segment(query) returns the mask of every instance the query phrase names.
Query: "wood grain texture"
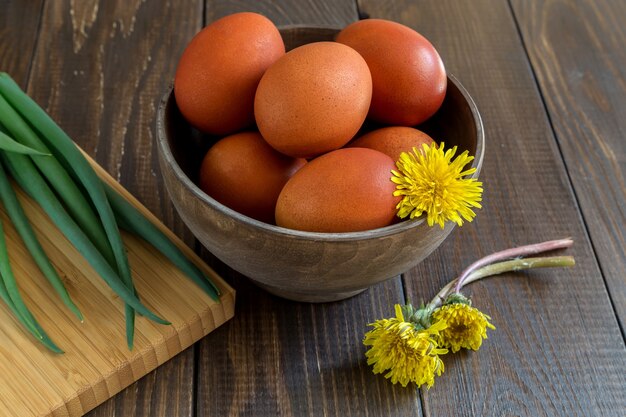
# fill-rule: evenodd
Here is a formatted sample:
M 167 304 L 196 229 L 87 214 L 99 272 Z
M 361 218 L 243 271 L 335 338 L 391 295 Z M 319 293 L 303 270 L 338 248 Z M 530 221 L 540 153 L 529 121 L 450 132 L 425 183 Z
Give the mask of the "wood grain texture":
M 162 365 L 139 381 L 87 414 L 91 417 L 116 417 L 149 416 L 185 417 L 193 415 L 194 401 L 193 397 L 195 349 L 191 347 L 171 360 Z
M 202 5 L 199 1 L 186 3 L 127 1 L 66 0 L 49 2 L 45 5 L 39 45 L 34 60 L 28 93 L 45 108 L 79 145 L 145 205 L 178 234 L 193 242 L 191 235 L 176 216 L 158 179 L 158 166 L 153 146 L 156 107 L 160 97 L 172 81 L 177 60 L 186 44 L 201 26 Z
M 237 292 L 237 315 L 228 325 L 201 342 L 199 351 L 197 416 L 201 417 L 216 416 L 384 416 L 421 416 L 420 398 L 415 389 L 405 389 L 389 384 L 382 376 L 373 374 L 365 361 L 362 339 L 368 323 L 389 313 L 389 308 L 403 299 L 399 278 L 377 286 L 353 298 L 341 302 L 324 304 L 309 304 L 293 302 L 271 296 L 249 283 L 245 277 L 230 273 Z
M 448 0 L 433 2 L 362 0 L 359 9 L 373 17 L 392 19 L 411 26 L 430 39 L 440 52 L 448 70 L 457 76 L 474 97 L 483 117 L 486 135 L 486 155 L 481 178 L 485 183 L 484 206 L 474 223 L 465 226 L 444 243 L 434 255 L 405 276 L 405 290 L 414 303 L 431 298 L 442 285 L 478 257 L 506 247 L 573 235 L 577 245 L 570 252 L 577 258 L 575 269 L 534 272 L 518 276 L 511 274 L 473 285 L 469 288 L 477 306 L 492 316 L 497 327 L 478 353 L 462 353 L 446 358 L 446 372 L 431 390 L 423 393 L 425 414 L 467 416 L 490 415 L 577 416 L 601 415 L 626 409 L 624 393 L 626 361 L 625 349 L 600 271 L 586 233 L 535 82 L 507 2 L 486 0 L 467 2 Z
M 99 416 L 324 415 L 412 416 L 423 415 L 623 415 L 625 410 L 624 345 L 601 278 L 604 273 L 623 324 L 623 209 L 624 55 L 623 1 L 511 1 L 533 68 L 529 65 L 508 3 L 504 0 L 453 1 L 367 0 L 359 2 L 361 12 L 397 20 L 417 28 L 434 42 L 448 67 L 470 91 L 478 103 L 487 129 L 487 159 L 481 178 L 486 181 L 485 206 L 474 223 L 457 230 L 424 264 L 405 275 L 406 292 L 413 301 L 430 298 L 445 282 L 478 256 L 513 245 L 569 235 L 577 240 L 572 251 L 579 263 L 574 270 L 510 274 L 469 287 L 477 306 L 493 316 L 497 328 L 479 351 L 446 357 L 446 372 L 429 392 L 394 387 L 365 367 L 361 339 L 366 323 L 392 314 L 392 304 L 403 300 L 402 285 L 397 279 L 345 302 L 322 305 L 294 304 L 268 295 L 206 253 L 202 256 L 240 291 L 237 317 L 197 345 L 197 402 L 193 395 L 193 351 L 185 352 L 90 414 Z M 202 24 L 203 2 L 48 0 L 40 37 L 45 47 L 37 49 L 29 91 L 71 133 L 74 138 L 176 232 L 194 242 L 171 207 L 159 177 L 156 156 L 151 147 L 154 133 L 152 120 L 158 98 L 172 76 L 178 54 Z M 343 25 L 357 19 L 355 2 L 297 0 L 293 2 L 206 0 L 206 22 L 235 11 L 259 11 L 280 24 Z M 8 69 L 25 86 L 36 34 L 33 11 L 44 1 L 0 0 L 0 70 Z M 549 111 L 558 144 L 545 113 L 540 92 Z M 594 246 L 593 252 L 581 221 L 581 211 Z M 12 50 L 13 40 L 28 41 Z M 541 91 L 532 78 L 533 69 Z
M 0 54 L 0 71 L 9 73 L 20 86 L 24 88 L 27 80 L 34 50 L 36 45 L 39 25 L 42 13 L 43 0 L 36 0 L 24 2 L 18 6 L 16 0 L 0 0 Z
M 170 326 L 159 325 L 139 317 L 136 323 L 134 350 L 128 350 L 125 341 L 124 305 L 35 202 L 19 190 L 18 196 L 43 248 L 61 274 L 71 296 L 86 317 L 81 323 L 59 302 L 28 253 L 4 212 L 0 211 L 13 267 L 26 303 L 51 337 L 66 353 L 61 355 L 51 353 L 24 332 L 4 305 L 0 306 L 1 338 L 0 360 L 2 371 L 0 375 L 0 416 L 80 416 L 168 360 L 229 319 L 234 314 L 234 292 L 181 241 L 169 233 L 175 244 L 211 278 L 222 292 L 220 303 L 213 301 L 172 264 L 146 242 L 128 234 L 123 235 L 136 287 L 145 305 L 158 315 L 172 321 Z M 134 198 L 129 200 L 152 221 L 156 220 Z M 103 179 L 116 189 L 122 191 L 120 185 L 102 171 Z M 137 403 L 136 399 L 124 413 L 130 412 Z M 154 409 L 157 414 L 163 406 L 157 402 Z M 151 411 L 151 407 L 143 406 L 141 412 Z M 154 386 L 157 393 L 166 387 Z
M 511 2 L 551 120 L 589 234 L 623 330 L 626 326 L 626 253 L 626 234 L 623 226 L 626 222 L 626 71 L 626 31 L 623 24 L 626 20 L 626 3 L 612 0 L 552 1 L 516 1 Z
M 358 19 L 356 2 L 347 0 L 340 0 L 336 1 L 328 0 L 296 0 L 286 1 L 264 0 L 257 1 L 251 0 L 234 1 L 228 0 L 206 0 L 206 20 L 207 24 L 228 14 L 247 11 L 260 13 L 271 19 L 277 26 L 297 24 L 302 25 L 324 25 L 342 27 Z
M 35 55 L 28 93 L 54 117 L 73 139 L 120 181 L 169 227 L 193 247 L 195 240 L 176 215 L 159 180 L 158 164 L 153 150 L 154 128 L 154 114 L 159 97 L 173 79 L 176 62 L 185 45 L 202 25 L 202 2 L 131 1 L 66 0 L 45 2 L 39 47 Z M 111 400 L 100 410 L 95 410 L 92 415 L 141 415 L 163 415 L 162 410 L 176 409 L 171 415 L 191 415 L 193 399 L 193 374 L 194 352 L 190 349 L 167 364 L 170 372 L 163 370 L 131 387 L 122 395 Z M 137 404 L 151 404 L 149 408 Z M 177 383 L 172 385 L 173 374 Z

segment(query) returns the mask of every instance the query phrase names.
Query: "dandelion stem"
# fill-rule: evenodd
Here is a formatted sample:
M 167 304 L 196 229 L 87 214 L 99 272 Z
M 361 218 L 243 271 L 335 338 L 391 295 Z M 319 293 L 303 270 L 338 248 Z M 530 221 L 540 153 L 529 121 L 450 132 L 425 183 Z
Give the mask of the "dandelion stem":
M 573 241 L 570 237 L 565 239 L 562 239 L 544 242 L 536 244 L 522 246 L 497 252 L 480 259 L 469 266 L 461 273 L 456 282 L 455 292 L 459 292 L 465 283 L 466 280 L 472 272 L 480 268 L 498 261 L 518 257 L 527 256 L 558 249 L 565 248 L 572 246 Z
M 553 257 L 543 257 L 515 259 L 492 264 L 476 270 L 468 276 L 463 285 L 466 285 L 486 277 L 501 274 L 505 272 L 518 271 L 535 268 L 558 267 L 571 267 L 575 265 L 575 261 L 573 256 L 557 256 Z
M 460 287 L 456 287 L 460 278 L 456 278 L 446 285 L 441 290 L 431 301 L 425 309 L 430 310 L 439 307 L 448 296 L 454 292 L 459 292 L 462 287 L 483 278 L 513 271 L 518 271 L 535 268 L 556 267 L 571 267 L 575 265 L 575 259 L 571 256 L 556 256 L 552 257 L 519 258 L 490 264 L 478 269 L 476 269 L 467 276 Z

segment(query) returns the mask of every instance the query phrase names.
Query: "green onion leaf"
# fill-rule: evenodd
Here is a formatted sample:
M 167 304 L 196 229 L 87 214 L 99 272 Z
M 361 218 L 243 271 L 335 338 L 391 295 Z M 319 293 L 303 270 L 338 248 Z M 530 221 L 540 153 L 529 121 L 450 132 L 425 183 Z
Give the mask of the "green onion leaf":
M 13 304 L 5 286 L 4 281 L 0 279 L 0 297 L 7 305 L 11 311 L 22 325 L 24 325 L 35 338 L 45 346 L 52 351 L 60 354 L 64 353 L 50 338 L 37 322 L 29 311 L 26 317 L 22 316 Z M 25 325 L 28 320 L 35 328 L 36 332 L 31 331 L 29 326 Z
M 105 234 L 100 222 L 91 207 L 69 175 L 56 158 L 36 156 L 32 159 L 66 206 L 68 211 L 87 235 L 106 258 L 114 263 L 113 255 Z M 50 155 L 50 151 L 38 136 L 22 118 L 0 94 L 0 122 L 11 134 L 16 140 L 25 145 L 36 149 L 43 153 Z
M 219 301 L 219 296 L 220 292 L 216 285 L 192 262 L 188 259 L 178 247 L 162 232 L 157 227 L 116 191 L 108 185 L 104 184 L 106 194 L 112 207 L 119 225 L 124 229 L 142 238 L 158 250 L 164 255 L 215 301 Z
M 80 311 L 70 297 L 65 287 L 56 270 L 45 253 L 34 232 L 11 185 L 1 164 L 0 165 L 0 199 L 15 228 L 21 237 L 26 247 L 43 274 L 48 280 L 66 306 L 77 316 L 80 321 L 83 321 L 83 317 Z
M 128 288 L 94 245 L 71 217 L 65 210 L 30 159 L 22 155 L 3 152 L 0 152 L 0 158 L 16 181 L 43 209 L 69 240 L 83 255 L 96 271 L 112 289 L 116 293 L 129 305 L 143 315 L 160 324 L 170 324 L 169 322 L 159 317 L 143 305 L 132 290 Z
M 124 283 L 133 293 L 134 299 L 138 300 L 133 286 L 131 272 L 123 242 L 111 208 L 107 200 L 99 178 L 89 163 L 80 152 L 69 136 L 15 83 L 7 73 L 0 73 L 0 92 L 31 126 L 38 130 L 46 144 L 60 161 L 83 185 L 97 211 L 112 249 L 117 266 L 117 270 Z M 134 312 L 126 308 L 127 336 L 127 343 L 132 349 L 134 330 Z
M 4 133 L 5 132 L 0 131 L 0 149 L 11 152 L 30 155 L 49 156 L 52 154 L 41 152 L 27 146 L 23 145 Z
M 11 302 L 21 317 L 25 318 L 24 324 L 37 338 L 41 340 L 42 336 L 38 329 L 34 325 L 33 320 L 29 319 L 30 313 L 22 298 L 10 265 L 9 259 L 2 222 L 0 222 L 0 275 L 6 289 Z

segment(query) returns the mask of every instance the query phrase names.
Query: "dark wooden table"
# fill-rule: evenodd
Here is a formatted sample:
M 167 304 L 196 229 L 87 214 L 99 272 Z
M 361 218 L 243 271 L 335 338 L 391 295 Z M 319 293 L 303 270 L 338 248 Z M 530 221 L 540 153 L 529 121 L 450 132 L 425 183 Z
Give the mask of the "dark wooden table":
M 204 252 L 205 257 L 238 291 L 236 318 L 89 414 L 93 416 L 472 416 L 476 415 L 571 416 L 626 416 L 626 353 L 623 334 L 626 321 L 626 34 L 626 2 L 621 0 L 361 0 L 230 1 L 100 0 L 0 0 L 0 69 L 9 72 L 62 125 L 79 144 L 187 242 L 201 250 L 172 208 L 160 177 L 154 142 L 156 104 L 174 74 L 176 62 L 188 40 L 205 24 L 235 11 L 259 11 L 278 24 L 320 24 L 342 26 L 363 17 L 387 18 L 411 26 L 434 42 L 450 72 L 456 75 L 472 94 L 483 116 L 488 148 L 481 176 L 485 184 L 484 205 L 475 222 L 455 231 L 433 255 L 413 270 L 346 301 L 320 305 L 301 304 L 272 297 Z M 479 351 L 445 357 L 446 371 L 431 390 L 394 386 L 366 366 L 362 338 L 368 322 L 391 315 L 394 303 L 427 299 L 472 260 L 505 247 L 572 235 L 577 266 L 573 269 L 530 272 L 489 280 L 470 286 L 475 303 L 492 316 L 497 328 Z

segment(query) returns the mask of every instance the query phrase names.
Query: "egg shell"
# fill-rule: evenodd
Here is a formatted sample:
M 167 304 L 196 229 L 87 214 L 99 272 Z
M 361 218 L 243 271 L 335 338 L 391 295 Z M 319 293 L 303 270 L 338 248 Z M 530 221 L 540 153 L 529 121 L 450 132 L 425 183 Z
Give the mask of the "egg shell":
M 202 162 L 199 175 L 199 184 L 201 189 L 216 200 L 230 208 L 242 214 L 267 223 L 274 224 L 274 217 L 276 202 L 283 187 L 292 175 L 306 164 L 306 160 L 293 158 L 284 155 L 277 152 L 266 143 L 258 132 L 243 132 L 223 138 L 210 148 Z
M 395 168 L 393 160 L 388 156 L 375 150 L 362 148 L 343 148 L 323 155 L 311 161 L 291 178 L 280 193 L 276 207 L 276 221 L 279 226 L 299 230 L 317 232 L 353 232 L 378 228 L 392 224 L 396 216 L 396 208 L 399 198 L 393 196 L 396 186 L 391 180 L 391 170 Z
M 260 14 L 245 12 L 234 14 L 221 18 L 203 29 L 193 38 L 184 51 L 179 61 L 175 77 L 174 90 L 177 105 L 188 122 L 201 131 L 216 135 L 226 135 L 244 129 L 254 123 L 254 97 L 259 81 L 267 68 L 286 53 L 283 41 L 278 30 L 270 20 Z
M 369 116 L 373 120 L 392 125 L 413 126 L 425 121 L 439 109 L 445 96 L 447 85 L 447 79 L 444 65 L 438 53 L 429 41 L 411 28 L 398 23 L 380 19 L 366 19 L 354 23 L 346 27 L 338 34 L 336 41 L 347 45 L 358 51 L 364 58 L 370 69 L 373 81 L 372 101 Z
M 423 144 L 432 144 L 433 140 L 429 135 L 417 129 L 403 126 L 393 126 L 379 129 L 370 132 L 362 136 L 350 143 L 349 147 L 359 147 L 373 149 L 381 152 L 389 156 L 395 161 L 399 160 L 401 152 L 410 152 L 415 148 L 421 150 Z
M 342 147 L 357 133 L 367 115 L 371 99 L 372 85 L 371 78 L 367 64 L 359 54 L 351 48 L 334 42 L 317 42 L 304 45 L 289 52 L 268 69 L 259 83 L 255 99 L 255 117 L 260 132 L 270 145 L 282 153 L 296 157 L 312 157 Z

